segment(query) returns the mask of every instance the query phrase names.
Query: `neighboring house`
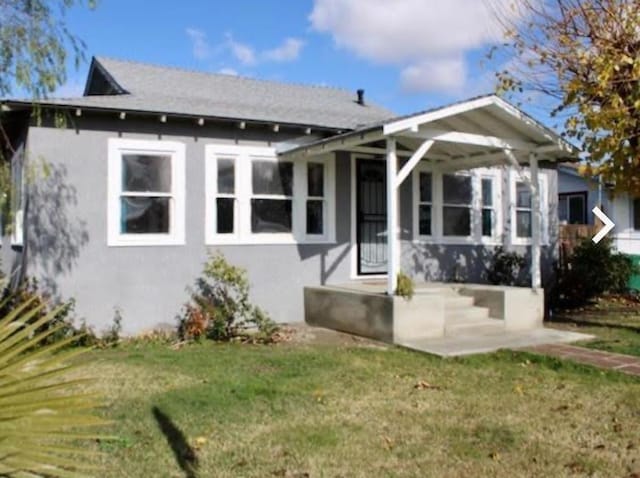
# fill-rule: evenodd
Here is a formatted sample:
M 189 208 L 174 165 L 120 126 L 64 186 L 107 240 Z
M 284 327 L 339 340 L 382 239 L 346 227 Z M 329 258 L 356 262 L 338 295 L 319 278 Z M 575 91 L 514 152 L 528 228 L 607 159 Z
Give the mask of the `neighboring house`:
M 188 295 L 185 289 L 198 277 L 209 251 L 221 250 L 231 263 L 248 269 L 253 299 L 279 321 L 303 321 L 303 286 L 334 284 L 375 277 L 386 278 L 391 292 L 399 269 L 419 280 L 485 282 L 484 272 L 494 247 L 501 245 L 525 253 L 532 260 L 531 279 L 534 289 L 550 277 L 557 250 L 557 162 L 576 159 L 573 147 L 511 105 L 492 95 L 398 118 L 392 112 L 368 102 L 361 91 L 356 94 L 333 88 L 299 85 L 203 73 L 102 58 L 92 60 L 84 97 L 41 101 L 42 121 L 29 119 L 33 106 L 29 101 L 4 100 L 2 120 L 15 152 L 12 161 L 15 184 L 13 237 L 4 239 L 3 266 L 15 276 L 33 276 L 59 298 L 76 298 L 76 312 L 99 330 L 108 326 L 118 308 L 127 334 L 174 322 Z M 40 164 L 45 162 L 47 173 L 31 181 Z M 66 115 L 66 124 L 60 127 L 57 113 Z
M 640 255 L 640 198 L 635 199 L 623 194 L 614 195 L 609 187 L 600 183 L 597 179 L 587 178 L 580 175 L 577 164 L 564 164 L 558 166 L 558 215 L 560 223 L 577 224 L 594 224 L 593 207 L 599 206 L 611 219 L 615 223 L 615 227 L 609 235 L 613 240 L 614 247 L 620 252 L 631 255 Z

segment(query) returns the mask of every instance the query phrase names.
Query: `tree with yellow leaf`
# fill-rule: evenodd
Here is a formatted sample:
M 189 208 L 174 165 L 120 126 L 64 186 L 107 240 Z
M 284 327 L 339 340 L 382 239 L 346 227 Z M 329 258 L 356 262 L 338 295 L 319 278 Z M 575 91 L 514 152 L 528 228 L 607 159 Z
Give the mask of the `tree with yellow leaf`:
M 506 28 L 506 43 L 492 50 L 490 56 L 503 55 L 505 63 L 497 75 L 499 92 L 514 96 L 529 92 L 538 104 L 544 97 L 552 102 L 552 115 L 564 120 L 564 135 L 579 142 L 585 151 L 586 173 L 590 175 L 601 174 L 603 181 L 612 183 L 617 191 L 630 193 L 640 197 L 640 0 L 520 0 L 513 6 L 517 14 L 501 12 L 496 7 L 496 13 Z

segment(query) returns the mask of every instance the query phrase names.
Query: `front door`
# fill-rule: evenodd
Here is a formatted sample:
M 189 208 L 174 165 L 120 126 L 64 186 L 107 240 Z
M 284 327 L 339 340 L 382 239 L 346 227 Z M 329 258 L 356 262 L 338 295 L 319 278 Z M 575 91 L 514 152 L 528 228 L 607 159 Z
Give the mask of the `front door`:
M 387 252 L 386 177 L 385 161 L 357 159 L 356 164 L 356 183 L 357 193 L 356 200 L 357 222 L 357 237 L 358 275 L 387 274 Z

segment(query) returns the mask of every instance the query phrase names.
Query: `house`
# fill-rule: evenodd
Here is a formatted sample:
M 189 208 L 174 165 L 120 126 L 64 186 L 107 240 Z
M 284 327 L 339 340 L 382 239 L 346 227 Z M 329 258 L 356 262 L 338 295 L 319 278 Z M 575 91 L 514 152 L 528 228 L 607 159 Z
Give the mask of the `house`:
M 640 256 L 640 198 L 633 198 L 625 194 L 613 194 L 612 189 L 595 178 L 586 178 L 579 173 L 577 164 L 564 163 L 558 166 L 558 215 L 560 223 L 593 225 L 595 217 L 592 212 L 593 207 L 598 206 L 608 215 L 615 224 L 613 231 L 608 235 L 613 241 L 614 247 L 620 252 L 633 256 Z
M 83 97 L 40 101 L 41 121 L 31 119 L 32 102 L 11 100 L 2 102 L 2 121 L 11 144 L 13 177 L 15 181 L 13 235 L 4 239 L 3 264 L 12 277 L 32 276 L 59 298 L 75 298 L 77 314 L 99 330 L 109 326 L 116 310 L 122 315 L 125 333 L 134 333 L 163 324 L 172 324 L 187 296 L 186 288 L 200 273 L 208 252 L 220 249 L 231 263 L 248 269 L 253 300 L 279 321 L 292 322 L 304 320 L 303 288 L 378 280 L 391 295 L 400 270 L 421 281 L 485 283 L 484 270 L 495 246 L 502 246 L 525 253 L 531 263 L 529 281 L 536 292 L 552 277 L 552 264 L 557 252 L 558 162 L 575 159 L 576 151 L 560 137 L 502 99 L 489 95 L 402 117 L 368 101 L 364 95 L 333 88 L 291 84 L 190 71 L 105 58 L 93 58 Z M 40 169 L 47 171 L 31 181 Z

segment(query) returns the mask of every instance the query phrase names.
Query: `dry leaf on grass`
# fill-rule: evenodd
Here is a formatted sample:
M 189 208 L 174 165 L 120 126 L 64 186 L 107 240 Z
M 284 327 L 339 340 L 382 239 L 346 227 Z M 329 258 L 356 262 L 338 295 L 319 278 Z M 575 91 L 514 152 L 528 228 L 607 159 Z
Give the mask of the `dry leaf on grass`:
M 425 390 L 430 389 L 435 390 L 439 390 L 442 388 L 439 386 L 431 384 L 426 381 L 422 380 L 420 381 L 414 385 L 414 389 L 421 390 Z

